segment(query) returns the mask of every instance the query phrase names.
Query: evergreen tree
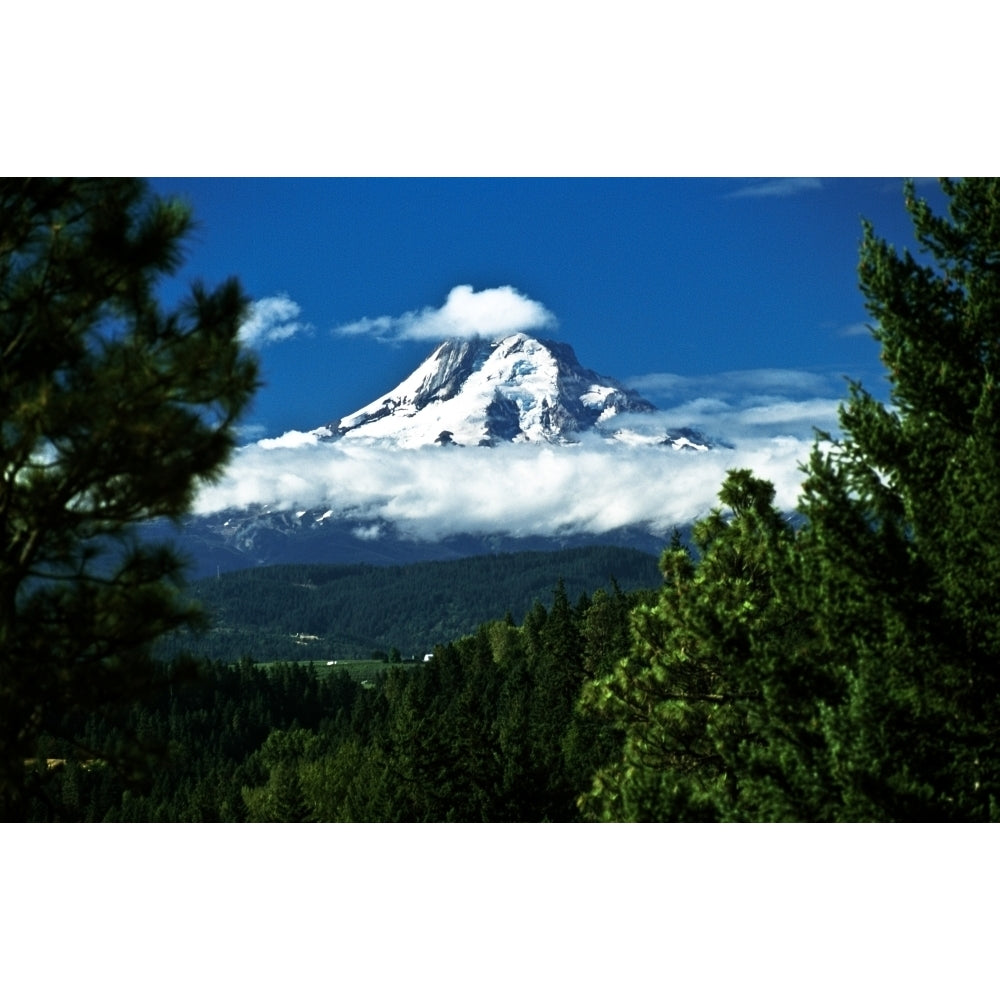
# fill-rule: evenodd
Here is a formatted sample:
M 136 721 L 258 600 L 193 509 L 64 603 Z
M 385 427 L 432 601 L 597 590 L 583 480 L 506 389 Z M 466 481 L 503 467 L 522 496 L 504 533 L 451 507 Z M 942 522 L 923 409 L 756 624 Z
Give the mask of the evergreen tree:
M 583 641 L 582 668 L 587 679 L 592 681 L 612 673 L 630 649 L 630 620 L 633 600 L 615 584 L 612 595 L 601 589 L 596 591 L 580 618 L 581 636 Z M 622 743 L 620 730 L 599 714 L 576 710 L 562 742 L 563 755 L 574 800 L 590 787 L 594 775 L 600 768 L 621 755 Z
M 635 649 L 624 667 L 589 689 L 585 700 L 618 719 L 626 730 L 622 761 L 599 772 L 584 809 L 603 818 L 652 819 L 705 818 L 806 821 L 996 820 L 1000 793 L 1000 548 L 995 531 L 1000 509 L 1000 444 L 997 382 L 1000 375 L 1000 180 L 972 179 L 941 184 L 950 201 L 949 218 L 939 217 L 906 185 L 905 198 L 926 263 L 891 247 L 865 225 L 859 276 L 892 385 L 888 406 L 854 383 L 840 413 L 841 439 L 821 436 L 807 465 L 801 506 L 805 526 L 793 537 L 764 506 L 749 520 L 741 513 L 724 529 L 716 514 L 694 532 L 703 556 L 697 567 L 676 550 L 664 556 L 668 582 L 655 608 L 640 608 L 634 617 Z M 765 483 L 751 489 L 761 501 Z
M 27 809 L 25 759 L 32 757 L 41 731 L 57 727 L 68 709 L 85 711 L 129 698 L 147 687 L 151 673 L 150 643 L 166 631 L 197 620 L 197 611 L 178 592 L 180 561 L 170 550 L 137 544 L 134 525 L 154 517 L 177 518 L 188 510 L 198 486 L 219 474 L 234 443 L 234 426 L 256 387 L 256 363 L 241 350 L 237 334 L 248 303 L 234 279 L 211 291 L 195 284 L 187 301 L 167 312 L 156 301 L 156 280 L 177 270 L 193 220 L 186 205 L 152 197 L 140 181 L 98 180 L 8 180 L 0 183 L 0 723 L 0 815 L 15 819 Z
M 609 820 L 709 820 L 726 816 L 738 794 L 740 762 L 746 744 L 754 741 L 753 720 L 760 698 L 756 679 L 745 677 L 739 668 L 759 643 L 778 643 L 786 647 L 798 626 L 773 599 L 768 561 L 771 551 L 791 541 L 792 529 L 773 504 L 774 487 L 745 470 L 731 471 L 718 496 L 724 505 L 694 527 L 692 537 L 698 551 L 697 559 L 676 539 L 660 560 L 665 582 L 654 603 L 640 605 L 632 612 L 633 649 L 609 671 L 586 684 L 580 704 L 585 717 L 606 719 L 624 733 L 624 745 L 614 761 L 596 772 L 592 789 L 578 801 L 586 817 Z
M 242 796 L 250 822 L 301 822 L 311 818 L 311 810 L 304 794 L 300 773 L 301 762 L 315 759 L 321 751 L 321 740 L 308 730 L 297 728 L 287 731 L 273 730 L 261 747 L 256 756 L 267 772 L 267 782 L 262 786 L 242 788 Z
M 802 509 L 809 522 L 778 576 L 780 600 L 810 610 L 811 639 L 791 657 L 762 657 L 756 667 L 770 681 L 768 743 L 754 761 L 754 787 L 746 802 L 760 818 L 875 820 L 997 819 L 1000 788 L 1000 612 L 1000 549 L 995 528 L 1000 510 L 1000 444 L 997 382 L 1000 375 L 1000 181 L 990 178 L 941 183 L 950 201 L 949 218 L 938 217 L 908 183 L 904 196 L 925 261 L 896 251 L 865 225 L 859 276 L 892 384 L 888 406 L 855 384 L 839 418 L 844 438 L 817 445 L 809 464 Z

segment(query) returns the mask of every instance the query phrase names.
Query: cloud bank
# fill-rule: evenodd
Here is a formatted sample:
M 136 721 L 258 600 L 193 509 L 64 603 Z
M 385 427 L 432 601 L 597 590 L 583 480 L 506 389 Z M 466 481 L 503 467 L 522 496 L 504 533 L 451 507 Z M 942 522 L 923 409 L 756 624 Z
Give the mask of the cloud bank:
M 303 323 L 298 320 L 301 310 L 300 306 L 286 294 L 282 293 L 278 295 L 257 300 L 251 304 L 249 315 L 240 328 L 239 335 L 242 342 L 248 347 L 257 348 L 267 344 L 288 339 L 300 333 L 310 332 L 311 328 L 309 324 Z
M 203 490 L 196 505 L 199 514 L 263 502 L 274 509 L 311 510 L 349 518 L 374 537 L 380 523 L 391 522 L 407 537 L 434 541 L 464 532 L 525 536 L 607 532 L 637 524 L 663 534 L 705 515 L 717 502 L 718 491 L 729 469 L 746 467 L 775 484 L 777 504 L 788 511 L 795 507 L 802 477 L 800 465 L 806 461 L 814 441 L 814 428 L 837 432 L 837 407 L 844 394 L 842 379 L 832 375 L 768 369 L 692 379 L 664 373 L 629 380 L 663 407 L 658 413 L 621 415 L 604 427 L 634 432 L 634 445 L 592 434 L 573 447 L 517 444 L 486 448 L 430 448 L 408 449 L 336 438 L 329 431 L 293 432 L 239 449 L 223 480 Z M 708 452 L 687 452 L 649 443 L 668 429 L 694 427 L 719 443 Z
M 437 341 L 454 338 L 499 337 L 514 333 L 553 328 L 557 325 L 555 316 L 540 303 L 534 301 L 510 286 L 474 291 L 471 285 L 459 285 L 450 290 L 443 307 L 427 307 L 395 317 L 365 318 L 337 327 L 334 332 L 343 335 L 373 336 L 381 340 L 406 340 Z
M 516 537 L 609 531 L 636 524 L 663 533 L 700 517 L 716 502 L 717 493 L 729 467 L 749 467 L 775 482 L 779 503 L 793 507 L 799 479 L 797 467 L 809 451 L 801 439 L 782 436 L 739 451 L 679 452 L 653 446 L 631 447 L 595 438 L 575 448 L 511 444 L 493 448 L 437 448 L 400 450 L 315 438 L 307 443 L 289 441 L 287 447 L 254 445 L 241 449 L 226 479 L 202 492 L 196 508 L 200 514 L 265 501 L 275 509 L 320 510 L 364 522 L 391 521 L 406 536 L 430 541 L 465 532 L 505 533 Z

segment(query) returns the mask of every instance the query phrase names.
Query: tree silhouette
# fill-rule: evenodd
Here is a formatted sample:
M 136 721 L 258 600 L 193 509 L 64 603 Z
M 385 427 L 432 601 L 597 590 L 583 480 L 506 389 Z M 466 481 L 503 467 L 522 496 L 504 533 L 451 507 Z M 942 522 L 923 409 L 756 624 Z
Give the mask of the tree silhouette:
M 154 198 L 142 182 L 131 180 L 14 180 L 0 182 L 0 723 L 0 816 L 23 816 L 31 777 L 24 769 L 42 731 L 59 728 L 67 712 L 105 708 L 141 692 L 151 681 L 150 642 L 168 630 L 198 620 L 198 611 L 178 590 L 180 560 L 170 549 L 139 544 L 134 526 L 152 517 L 178 518 L 188 511 L 198 486 L 218 476 L 235 442 L 234 425 L 257 387 L 257 364 L 242 348 L 237 335 L 248 303 L 234 278 L 209 291 L 197 283 L 179 306 L 165 311 L 156 300 L 156 281 L 176 271 L 182 260 L 182 242 L 193 226 L 191 212 L 181 201 Z

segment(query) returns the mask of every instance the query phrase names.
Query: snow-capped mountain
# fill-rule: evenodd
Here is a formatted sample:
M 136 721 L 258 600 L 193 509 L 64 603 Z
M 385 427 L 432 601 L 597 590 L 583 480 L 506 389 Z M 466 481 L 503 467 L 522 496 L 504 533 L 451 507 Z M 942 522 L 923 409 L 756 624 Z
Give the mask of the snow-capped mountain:
M 392 391 L 328 427 L 328 432 L 354 440 L 378 439 L 409 448 L 430 445 L 491 446 L 501 442 L 574 443 L 582 432 L 598 429 L 613 417 L 626 413 L 652 413 L 656 407 L 617 381 L 582 367 L 570 345 L 517 333 L 495 342 L 483 338 L 447 341 L 438 346 L 418 368 Z
M 671 527 L 660 523 L 658 501 L 634 484 L 646 482 L 636 469 L 669 462 L 667 452 L 707 452 L 714 446 L 694 429 L 670 429 L 650 402 L 614 379 L 582 367 L 570 345 L 517 333 L 499 340 L 459 339 L 444 341 L 396 388 L 342 419 L 308 431 L 295 431 L 242 448 L 231 468 L 224 503 L 204 506 L 177 534 L 163 524 L 157 530 L 175 539 L 189 553 L 199 575 L 237 567 L 285 562 L 398 563 L 484 553 L 604 543 L 661 551 Z M 666 465 L 657 480 L 669 490 L 672 474 L 693 467 L 678 455 L 678 466 Z

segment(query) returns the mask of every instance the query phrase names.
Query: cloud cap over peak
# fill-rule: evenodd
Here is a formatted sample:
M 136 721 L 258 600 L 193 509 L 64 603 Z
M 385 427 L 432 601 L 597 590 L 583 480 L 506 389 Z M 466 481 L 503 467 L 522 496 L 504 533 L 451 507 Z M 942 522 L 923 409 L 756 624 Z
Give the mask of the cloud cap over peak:
M 528 298 L 510 285 L 475 292 L 471 285 L 460 285 L 451 289 L 443 306 L 437 308 L 429 307 L 405 313 L 397 317 L 383 316 L 372 319 L 367 317 L 335 328 L 335 332 L 344 335 L 369 335 L 381 340 L 406 340 L 437 341 L 451 339 L 468 339 L 476 337 L 501 337 L 515 333 L 557 327 L 556 317 L 540 303 Z

